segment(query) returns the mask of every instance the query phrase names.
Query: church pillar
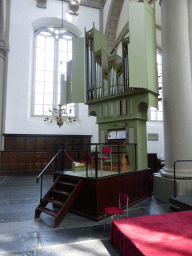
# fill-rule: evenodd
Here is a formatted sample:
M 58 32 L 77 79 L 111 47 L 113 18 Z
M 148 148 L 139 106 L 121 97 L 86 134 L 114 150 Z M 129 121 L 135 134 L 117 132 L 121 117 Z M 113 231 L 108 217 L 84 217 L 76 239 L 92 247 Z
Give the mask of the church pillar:
M 191 32 L 189 35 L 189 27 L 192 23 L 190 19 L 192 15 L 188 8 L 192 9 L 192 5 L 187 3 L 191 1 L 183 0 L 162 0 L 161 6 L 162 16 L 162 58 L 163 62 L 162 69 L 163 76 L 164 106 L 164 123 L 165 145 L 165 167 L 160 172 L 163 177 L 172 178 L 174 177 L 174 161 L 179 160 L 192 160 L 192 101 L 191 69 L 191 59 L 190 48 L 192 39 Z M 178 163 L 176 174 L 177 178 L 192 177 L 192 163 Z
M 3 135 L 2 135 L 5 131 L 5 114 L 6 94 L 7 74 L 8 55 L 9 47 L 9 34 L 10 14 L 10 10 L 11 0 L 6 0 L 8 1 L 0 2 L 0 151 L 4 149 L 4 144 Z
M 189 40 L 190 50 L 190 54 L 191 70 L 191 76 L 192 74 L 192 1 L 190 0 L 188 0 L 188 20 L 189 26 L 188 24 L 189 28 L 188 30 L 189 32 Z
M 6 52 L 3 40 L 0 40 L 0 151 L 3 150 L 3 137 L 2 135 L 4 131 L 4 124 L 5 104 L 5 70 L 6 56 Z

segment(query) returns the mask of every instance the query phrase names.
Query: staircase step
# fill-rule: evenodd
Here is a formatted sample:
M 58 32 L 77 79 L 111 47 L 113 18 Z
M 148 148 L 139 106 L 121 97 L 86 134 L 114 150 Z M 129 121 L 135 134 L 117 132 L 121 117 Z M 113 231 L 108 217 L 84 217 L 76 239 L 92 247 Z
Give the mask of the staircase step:
M 77 184 L 66 182 L 62 181 L 58 181 L 58 183 L 65 185 L 67 185 L 74 186 L 74 188 Z
M 64 204 L 64 202 L 59 201 L 52 199 L 44 199 L 44 200 L 59 206 L 62 207 Z
M 79 180 L 79 181 L 74 179 L 70 180 L 67 177 L 66 182 L 64 179 L 63 181 L 58 178 L 54 183 L 41 201 L 41 202 L 35 211 L 35 218 L 39 218 L 40 214 L 43 212 L 52 216 L 55 217 L 55 222 L 54 227 L 58 227 L 60 224 L 65 215 L 69 210 L 73 203 L 75 199 L 83 184 L 83 180 Z M 61 209 L 57 210 L 59 211 L 56 211 L 46 208 L 47 203 L 51 203 Z M 62 190 L 62 189 L 67 190 L 71 190 L 71 192 L 65 191 Z M 66 189 L 61 185 L 67 185 Z
M 54 189 L 53 189 L 50 191 L 57 193 L 69 196 L 71 193 L 70 192 L 62 191 Z
M 38 207 L 38 211 L 39 209 L 40 211 L 55 217 L 57 216 L 57 212 L 54 211 L 44 207 Z

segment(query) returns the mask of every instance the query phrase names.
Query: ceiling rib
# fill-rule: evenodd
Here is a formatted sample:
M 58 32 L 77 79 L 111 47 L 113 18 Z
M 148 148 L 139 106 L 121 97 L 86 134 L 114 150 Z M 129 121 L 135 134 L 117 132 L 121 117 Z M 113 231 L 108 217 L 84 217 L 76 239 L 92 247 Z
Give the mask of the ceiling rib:
M 107 21 L 105 35 L 106 33 L 107 40 L 108 52 L 112 52 L 112 51 L 115 47 L 115 41 L 117 30 L 118 23 L 120 15 L 124 1 L 125 0 L 112 0 L 109 10 L 108 15 Z

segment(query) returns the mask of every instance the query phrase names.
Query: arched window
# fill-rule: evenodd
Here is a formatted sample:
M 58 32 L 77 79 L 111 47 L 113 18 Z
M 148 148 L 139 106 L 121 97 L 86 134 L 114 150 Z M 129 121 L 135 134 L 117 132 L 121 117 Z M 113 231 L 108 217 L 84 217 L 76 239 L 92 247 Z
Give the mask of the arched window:
M 155 107 L 150 107 L 148 111 L 148 120 L 151 121 L 163 121 L 163 91 L 162 74 L 162 55 L 160 51 L 157 51 L 156 55 L 157 59 L 157 63 L 158 79 L 158 86 L 159 90 L 158 103 L 158 109 L 154 108 Z
M 34 37 L 34 62 L 33 89 L 32 112 L 32 116 L 44 116 L 50 115 L 49 109 L 51 109 L 59 104 L 60 104 L 61 88 L 61 84 L 60 80 L 61 74 L 65 74 L 65 80 L 67 76 L 67 65 L 72 59 L 72 37 L 73 35 L 66 31 L 56 27 L 51 27 L 45 28 L 35 30 Z M 71 103 L 67 107 L 72 109 L 73 116 L 75 114 L 75 104 Z

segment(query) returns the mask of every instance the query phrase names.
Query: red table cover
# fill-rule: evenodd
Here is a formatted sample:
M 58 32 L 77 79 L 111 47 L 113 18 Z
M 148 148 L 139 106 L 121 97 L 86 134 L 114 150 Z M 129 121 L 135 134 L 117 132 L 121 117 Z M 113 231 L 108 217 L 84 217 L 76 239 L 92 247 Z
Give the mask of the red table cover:
M 111 231 L 110 236 L 110 241 L 120 252 L 121 256 L 141 256 L 145 255 L 150 256 L 187 256 L 192 255 L 192 211 L 186 211 L 184 212 L 178 212 L 147 216 L 132 218 L 121 219 L 112 221 Z

